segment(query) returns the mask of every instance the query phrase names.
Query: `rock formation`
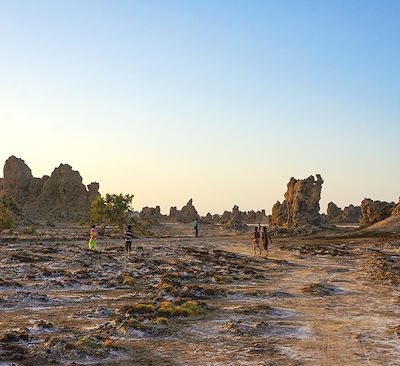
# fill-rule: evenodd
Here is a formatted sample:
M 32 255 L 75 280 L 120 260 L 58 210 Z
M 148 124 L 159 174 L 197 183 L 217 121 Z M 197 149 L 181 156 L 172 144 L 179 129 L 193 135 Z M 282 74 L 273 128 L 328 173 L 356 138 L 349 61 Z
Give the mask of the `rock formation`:
M 267 216 L 264 209 L 260 211 L 256 211 L 252 210 L 247 212 L 246 215 L 246 219 L 245 219 L 247 224 L 261 223 L 266 224 L 267 222 Z
M 246 223 L 256 223 L 257 219 L 256 216 L 256 212 L 253 210 L 246 212 Z
M 362 213 L 361 222 L 363 224 L 373 224 L 389 217 L 396 206 L 394 202 L 374 201 L 370 199 L 365 198 L 361 204 L 361 215 Z
M 288 216 L 287 206 L 285 202 L 282 203 L 282 204 L 278 201 L 273 205 L 272 209 L 271 222 L 271 226 L 282 227 L 287 226 Z
M 314 176 L 299 180 L 292 177 L 287 186 L 287 190 L 285 194 L 285 199 L 282 205 L 279 201 L 272 207 L 272 217 L 271 224 L 274 226 L 280 226 L 289 228 L 300 227 L 306 225 L 321 225 L 321 217 L 319 213 L 320 206 L 319 205 L 323 181 L 320 175 L 318 173 L 315 180 Z
M 98 191 L 99 187 L 99 183 L 90 183 L 87 188 L 82 182 L 82 178 L 77 171 L 72 170 L 72 167 L 66 164 L 62 164 L 54 170 L 50 177 L 45 175 L 43 178 L 34 178 L 30 169 L 22 159 L 11 156 L 6 162 L 4 168 L 4 178 L 0 179 L 0 196 L 4 196 L 8 195 L 14 197 L 16 201 L 22 208 L 25 214 L 37 219 L 76 220 L 88 217 L 91 202 L 99 195 Z
M 361 208 L 358 206 L 350 205 L 344 208 L 343 210 L 331 201 L 328 206 L 326 218 L 328 222 L 333 224 L 340 223 L 359 223 L 361 216 Z
M 343 212 L 335 203 L 329 201 L 327 209 L 327 213 L 326 217 L 328 222 L 333 223 L 339 223 Z
M 361 207 L 359 206 L 355 206 L 351 204 L 343 209 L 342 221 L 340 222 L 345 223 L 359 223 L 361 218 Z
M 236 204 L 233 208 L 228 222 L 223 225 L 224 229 L 229 229 L 240 230 L 246 227 L 246 215 L 245 213 L 240 211 L 238 206 Z
M 205 224 L 212 224 L 213 222 L 213 215 L 212 217 L 211 213 L 207 213 L 207 215 L 203 217 L 200 218 L 200 223 Z
M 169 216 L 168 217 L 170 221 L 177 221 L 179 213 L 179 211 L 178 211 L 176 206 L 170 208 Z
M 400 214 L 400 199 L 399 197 L 399 202 L 395 207 L 392 212 L 392 216 L 399 216 Z
M 266 214 L 265 209 L 260 210 L 262 211 L 257 211 L 256 214 L 256 223 L 262 223 L 267 224 L 268 222 L 268 218 Z
M 226 211 L 226 209 L 223 214 L 220 217 L 220 222 L 221 224 L 225 224 L 229 222 L 231 218 L 232 213 L 230 211 Z
M 141 220 L 145 221 L 150 224 L 158 224 L 161 222 L 162 218 L 161 209 L 160 211 L 160 206 L 156 206 L 155 208 L 151 207 L 144 207 L 140 213 L 139 218 Z
M 214 224 L 220 223 L 221 222 L 221 218 L 219 214 L 216 214 L 212 215 L 212 220 Z
M 185 223 L 189 223 L 193 222 L 196 218 L 200 218 L 197 211 L 193 205 L 193 201 L 194 200 L 190 199 L 185 206 L 184 205 L 180 211 L 176 210 L 176 219 L 178 222 Z

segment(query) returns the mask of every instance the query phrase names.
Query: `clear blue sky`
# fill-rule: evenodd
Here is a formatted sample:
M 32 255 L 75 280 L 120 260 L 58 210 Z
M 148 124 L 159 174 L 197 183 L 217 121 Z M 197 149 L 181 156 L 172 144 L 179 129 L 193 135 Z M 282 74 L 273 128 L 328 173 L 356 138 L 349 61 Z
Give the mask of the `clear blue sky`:
M 382 200 L 396 200 L 400 194 L 399 146 L 400 124 L 400 1 L 357 0 L 335 1 L 237 1 L 231 0 L 203 1 L 106 1 L 92 0 L 80 1 L 0 0 L 0 113 L 1 129 L 0 162 L 12 154 L 24 158 L 37 177 L 49 173 L 61 162 L 68 163 L 81 172 L 85 183 L 95 180 L 100 182 L 102 192 L 123 192 L 135 194 L 134 207 L 160 204 L 165 212 L 172 205 L 182 206 L 192 196 L 201 213 L 219 212 L 238 204 L 243 209 L 269 209 L 276 200 L 281 200 L 290 176 L 302 178 L 319 172 L 325 180 L 321 205 L 323 211 L 331 200 L 342 206 L 360 202 L 365 196 Z

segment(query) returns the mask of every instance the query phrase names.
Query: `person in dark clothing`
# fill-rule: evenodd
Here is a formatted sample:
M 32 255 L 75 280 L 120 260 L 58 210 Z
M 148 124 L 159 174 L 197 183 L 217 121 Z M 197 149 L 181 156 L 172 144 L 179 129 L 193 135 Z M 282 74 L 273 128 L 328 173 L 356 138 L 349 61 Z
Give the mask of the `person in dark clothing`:
M 268 243 L 271 242 L 272 244 L 272 240 L 270 235 L 267 231 L 267 227 L 265 225 L 262 230 L 261 238 L 262 238 L 263 249 L 264 249 L 266 253 L 266 258 L 268 255 Z
M 195 237 L 198 237 L 199 235 L 199 225 L 197 217 L 194 222 L 194 227 Z
M 125 249 L 127 254 L 129 255 L 131 251 L 133 236 L 132 229 L 131 225 L 128 225 L 127 230 L 124 234 L 125 244 Z
M 261 248 L 259 244 L 260 234 L 260 233 L 257 226 L 254 228 L 254 232 L 252 236 L 253 244 L 254 253 L 256 256 L 257 252 L 257 248 L 259 251 L 260 256 L 261 254 Z

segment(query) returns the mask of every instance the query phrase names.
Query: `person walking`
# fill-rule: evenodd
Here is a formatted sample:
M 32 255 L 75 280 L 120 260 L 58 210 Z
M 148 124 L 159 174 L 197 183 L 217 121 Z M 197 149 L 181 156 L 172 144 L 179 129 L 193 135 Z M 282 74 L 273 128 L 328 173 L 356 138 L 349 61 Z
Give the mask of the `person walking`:
M 252 237 L 253 243 L 254 254 L 256 255 L 257 253 L 257 248 L 259 251 L 260 256 L 261 254 L 261 249 L 259 244 L 260 234 L 260 233 L 257 226 L 256 227 L 255 225 L 254 230 Z
M 197 217 L 194 222 L 194 229 L 195 237 L 198 237 L 199 235 L 199 225 Z
M 94 224 L 91 226 L 90 233 L 90 238 L 88 244 L 89 249 L 94 251 L 96 250 L 97 240 L 97 230 L 95 225 Z
M 132 228 L 130 224 L 129 226 L 128 224 L 127 229 L 124 234 L 125 244 L 125 249 L 128 256 L 131 252 L 133 237 Z
M 262 230 L 261 239 L 262 239 L 263 249 L 264 249 L 266 253 L 266 257 L 268 257 L 268 243 L 271 242 L 272 244 L 272 240 L 270 235 L 267 230 L 267 228 L 265 225 Z

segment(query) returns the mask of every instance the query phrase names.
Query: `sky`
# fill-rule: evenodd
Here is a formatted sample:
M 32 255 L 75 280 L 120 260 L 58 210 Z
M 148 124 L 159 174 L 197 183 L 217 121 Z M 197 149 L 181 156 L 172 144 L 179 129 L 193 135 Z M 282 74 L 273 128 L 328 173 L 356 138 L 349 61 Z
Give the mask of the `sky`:
M 270 209 L 277 200 L 282 201 L 289 177 L 304 178 L 319 172 L 325 181 L 322 189 L 321 210 L 325 211 L 328 202 L 333 201 L 340 206 L 359 204 L 364 197 L 397 202 L 400 192 L 399 148 L 400 120 L 400 2 L 385 0 L 262 0 L 159 0 L 107 0 L 0 0 L 0 165 L 11 155 L 23 158 L 37 178 L 49 173 L 61 163 L 67 163 L 82 174 L 84 183 L 99 182 L 101 193 L 134 193 L 133 208 L 160 205 L 163 212 L 168 212 L 170 206 L 182 207 L 191 197 L 200 214 L 224 212 L 237 203 L 242 210 Z

